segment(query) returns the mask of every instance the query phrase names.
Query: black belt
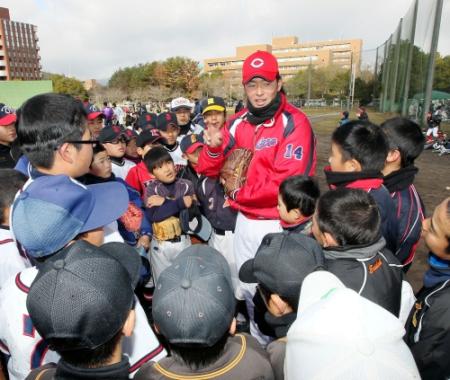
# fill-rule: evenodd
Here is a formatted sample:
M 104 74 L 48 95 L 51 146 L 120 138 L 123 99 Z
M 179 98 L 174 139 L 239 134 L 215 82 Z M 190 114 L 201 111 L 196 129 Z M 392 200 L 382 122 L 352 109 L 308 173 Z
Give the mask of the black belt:
M 167 242 L 181 242 L 182 237 L 186 236 L 184 235 L 180 235 L 182 236 L 173 237 L 175 238 L 164 240 Z
M 213 227 L 215 234 L 219 235 L 224 236 L 226 232 L 230 231 L 234 233 L 234 229 L 232 230 L 226 230 L 214 228 Z

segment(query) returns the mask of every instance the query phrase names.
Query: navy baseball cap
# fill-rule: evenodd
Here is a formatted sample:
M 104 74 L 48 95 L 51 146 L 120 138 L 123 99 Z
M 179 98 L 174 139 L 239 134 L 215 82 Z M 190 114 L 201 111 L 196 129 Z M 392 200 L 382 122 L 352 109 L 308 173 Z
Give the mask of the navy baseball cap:
M 138 137 L 138 133 L 133 129 L 127 128 L 125 128 L 123 135 L 129 140 L 133 139 Z
M 156 128 L 157 113 L 151 113 L 145 112 L 140 115 L 137 121 L 137 126 L 142 130 Z
M 303 234 L 284 233 L 271 233 L 266 235 L 263 239 L 258 249 L 254 258 L 247 261 L 243 264 L 239 272 L 239 277 L 242 282 L 247 283 L 257 283 L 273 293 L 294 300 L 298 303 L 302 283 L 304 278 L 309 274 L 317 270 L 324 268 L 324 257 L 323 252 L 319 244 L 313 239 Z
M 16 122 L 17 118 L 14 110 L 3 103 L 0 103 L 0 126 L 7 126 Z
M 54 176 L 42 176 L 26 184 L 14 202 L 12 207 L 11 216 L 13 233 L 18 242 L 23 246 L 29 255 L 36 258 L 48 256 L 56 252 L 65 246 L 79 234 L 88 231 L 104 226 L 118 219 L 127 210 L 129 198 L 128 193 L 124 185 L 118 182 L 110 182 L 85 186 L 77 181 L 65 175 L 56 175 Z
M 125 134 L 125 130 L 126 129 L 121 126 L 117 125 L 114 125 L 103 128 L 100 132 L 98 139 L 101 143 L 107 143 L 115 140 L 121 137 L 128 138 Z
M 97 109 L 99 108 L 93 104 L 89 103 L 86 103 L 84 106 L 87 116 L 86 116 L 88 120 L 93 120 L 98 117 L 104 117 L 104 115 L 101 110 Z
M 153 128 L 154 129 L 148 129 L 141 132 L 137 138 L 136 143 L 137 146 L 142 148 L 146 145 L 149 144 L 153 144 L 159 141 L 162 144 L 164 140 L 157 129 Z
M 178 123 L 177 121 L 176 114 L 172 112 L 164 112 L 158 115 L 156 125 L 158 130 L 163 131 L 167 131 L 167 126 L 172 125 L 176 127 L 178 127 Z
M 185 345 L 194 344 L 210 347 L 214 345 L 229 329 L 234 316 L 235 308 L 235 300 L 229 267 L 224 257 L 216 250 L 206 245 L 193 245 L 180 252 L 171 265 L 161 273 L 157 281 L 153 297 L 153 307 L 152 312 L 155 323 L 162 334 L 171 344 Z
M 193 152 L 198 148 L 203 146 L 204 145 L 203 136 L 198 134 L 190 134 L 183 137 L 180 143 L 180 148 L 183 153 L 189 153 L 189 154 Z
M 94 349 L 109 341 L 121 330 L 134 304 L 134 289 L 138 281 L 141 263 L 140 256 L 135 249 L 123 243 L 113 242 L 97 247 L 83 240 L 79 240 L 40 264 L 38 273 L 30 288 L 27 298 L 27 307 L 34 326 L 53 350 Z

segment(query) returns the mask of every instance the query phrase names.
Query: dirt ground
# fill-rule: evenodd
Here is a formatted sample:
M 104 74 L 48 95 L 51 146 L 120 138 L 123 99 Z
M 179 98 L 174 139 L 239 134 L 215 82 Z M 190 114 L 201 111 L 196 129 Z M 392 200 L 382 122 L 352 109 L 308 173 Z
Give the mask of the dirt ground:
M 426 150 L 422 154 L 416 161 L 416 166 L 420 169 L 415 181 L 416 187 L 423 200 L 426 210 L 426 216 L 431 215 L 434 209 L 442 200 L 450 195 L 450 155 L 440 156 L 430 150 Z M 322 190 L 326 191 L 327 188 L 324 176 L 323 169 L 328 163 L 328 155 L 330 147 L 330 135 L 336 126 L 339 119 L 339 113 L 323 116 L 318 116 L 314 110 L 310 112 L 306 109 L 303 111 L 310 117 L 317 140 L 317 150 L 318 156 L 316 173 Z M 407 275 L 407 277 L 415 290 L 418 290 L 422 284 L 423 273 L 427 268 L 427 252 L 425 247 L 421 241 L 412 266 Z M 393 115 L 372 113 L 368 113 L 372 121 L 379 123 Z M 450 123 L 443 126 L 445 131 L 450 134 Z

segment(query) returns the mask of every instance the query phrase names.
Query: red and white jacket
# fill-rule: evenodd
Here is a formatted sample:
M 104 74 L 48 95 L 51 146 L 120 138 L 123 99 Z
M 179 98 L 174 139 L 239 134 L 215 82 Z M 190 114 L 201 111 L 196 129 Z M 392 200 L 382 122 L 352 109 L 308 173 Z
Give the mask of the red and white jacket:
M 205 145 L 199 157 L 199 163 L 196 169 L 198 173 L 211 177 L 217 177 L 226 157 L 236 148 L 244 148 L 251 149 L 254 154 L 248 170 L 246 183 L 234 196 L 230 203 L 232 207 L 242 212 L 246 217 L 254 219 L 279 219 L 277 208 L 277 197 L 281 182 L 288 177 L 301 174 L 313 176 L 315 172 L 316 162 L 316 141 L 309 120 L 305 114 L 286 101 L 285 97 L 282 93 L 282 104 L 273 118 L 257 126 L 250 124 L 247 120 L 248 109 L 244 109 L 228 120 L 223 130 L 223 142 L 222 146 L 214 148 Z

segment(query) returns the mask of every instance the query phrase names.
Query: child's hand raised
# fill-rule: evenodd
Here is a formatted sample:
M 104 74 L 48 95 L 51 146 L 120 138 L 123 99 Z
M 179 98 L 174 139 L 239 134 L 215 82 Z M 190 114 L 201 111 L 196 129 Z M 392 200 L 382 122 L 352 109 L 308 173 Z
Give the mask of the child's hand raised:
M 154 196 L 150 196 L 147 200 L 147 207 L 151 207 L 160 206 L 164 203 L 165 199 L 164 197 L 157 195 L 152 195 Z

